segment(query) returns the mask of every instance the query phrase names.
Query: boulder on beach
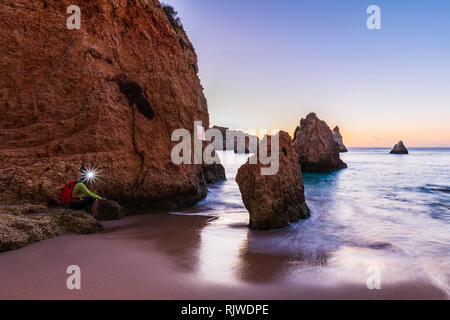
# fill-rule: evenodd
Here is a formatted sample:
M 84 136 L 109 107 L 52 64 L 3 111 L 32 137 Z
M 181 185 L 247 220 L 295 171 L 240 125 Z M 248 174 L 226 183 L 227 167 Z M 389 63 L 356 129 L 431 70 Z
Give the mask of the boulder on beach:
M 390 153 L 391 154 L 409 154 L 409 153 L 406 147 L 403 142 L 404 141 L 399 141 L 393 148 Z
M 115 201 L 103 198 L 98 204 L 96 216 L 101 220 L 103 221 L 114 220 L 118 220 L 124 217 L 126 212 L 125 209 L 116 202 Z
M 338 126 L 336 126 L 333 130 L 332 132 L 334 140 L 339 144 L 340 152 L 340 153 L 344 153 L 349 151 L 348 150 L 344 144 L 343 142 L 343 138 L 340 132 L 340 130 Z
M 72 232 L 78 234 L 90 234 L 102 231 L 104 229 L 102 224 L 96 221 L 92 215 L 88 214 L 84 210 L 79 211 L 68 209 L 60 209 L 49 213 L 50 217 L 65 232 Z
M 27 210 L 24 211 L 22 205 L 16 206 L 4 206 L 0 214 L 0 252 L 12 250 L 31 244 L 35 242 L 59 236 L 65 232 L 73 232 L 79 234 L 88 234 L 97 232 L 103 230 L 103 226 L 99 223 L 90 215 L 82 211 L 76 211 L 68 209 L 57 209 L 50 211 L 35 213 L 31 213 Z M 32 206 L 28 204 L 28 209 Z
M 250 218 L 249 227 L 253 229 L 260 229 L 264 230 L 285 227 L 290 223 L 310 216 L 310 211 L 305 201 L 303 181 L 300 167 L 297 155 L 292 147 L 291 138 L 286 132 L 280 131 L 277 135 L 270 137 L 266 136 L 260 143 L 262 145 L 267 143 L 269 151 L 271 148 L 272 138 L 279 138 L 279 169 L 277 174 L 273 175 L 261 175 L 261 168 L 266 166 L 260 163 L 257 154 L 253 155 L 238 171 L 236 178 L 242 197 L 245 206 L 249 212 Z M 252 159 L 257 160 L 257 164 L 250 164 Z
M 62 234 L 65 231 L 60 227 L 50 218 L 38 218 L 28 217 L 21 215 L 0 214 L 0 252 L 2 252 L 17 249 L 32 243 L 57 236 Z
M 96 166 L 101 172 L 93 191 L 137 212 L 141 209 L 147 212 L 167 210 L 192 205 L 206 196 L 207 188 L 201 165 L 173 165 L 170 151 L 179 142 L 170 140 L 174 130 L 182 128 L 194 135 L 194 121 L 201 121 L 204 128 L 209 128 L 209 117 L 207 103 L 198 75 L 197 56 L 180 22 L 164 10 L 158 0 L 134 1 L 113 1 L 95 0 L 78 2 L 82 13 L 81 30 L 68 30 L 66 7 L 58 0 L 37 1 L 27 0 L 19 1 L 5 0 L 0 2 L 0 114 L 0 203 L 39 202 L 50 204 L 58 202 L 59 189 L 69 181 L 79 177 L 81 165 Z
M 300 125 L 296 128 L 292 145 L 298 154 L 301 167 L 303 172 L 330 172 L 345 168 L 348 166 L 341 160 L 339 155 L 340 149 L 339 145 L 334 139 L 331 131 L 326 122 L 319 119 L 315 113 L 310 113 L 305 119 L 301 118 Z

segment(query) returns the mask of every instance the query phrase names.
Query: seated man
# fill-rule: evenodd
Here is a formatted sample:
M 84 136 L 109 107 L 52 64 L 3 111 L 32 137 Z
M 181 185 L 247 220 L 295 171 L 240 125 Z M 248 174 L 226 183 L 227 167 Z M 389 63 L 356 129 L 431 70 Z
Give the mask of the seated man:
M 84 183 L 85 180 L 79 179 L 75 185 L 72 192 L 72 196 L 73 200 L 70 203 L 70 208 L 76 210 L 80 210 L 85 209 L 88 211 L 89 207 L 92 215 L 96 218 L 95 216 L 98 204 L 98 200 L 101 200 L 102 198 L 89 190 Z

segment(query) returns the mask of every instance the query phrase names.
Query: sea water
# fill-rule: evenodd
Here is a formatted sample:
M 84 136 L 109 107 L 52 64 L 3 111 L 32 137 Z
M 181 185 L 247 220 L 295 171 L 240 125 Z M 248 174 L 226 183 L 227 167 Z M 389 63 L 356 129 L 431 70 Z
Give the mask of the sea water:
M 430 281 L 448 294 L 450 286 L 450 148 L 410 148 L 410 155 L 391 155 L 386 148 L 350 148 L 349 152 L 341 155 L 349 168 L 328 174 L 303 173 L 306 201 L 312 212 L 311 218 L 294 223 L 285 228 L 271 231 L 256 231 L 247 229 L 248 212 L 243 204 L 240 192 L 235 180 L 237 170 L 246 160 L 249 155 L 237 155 L 229 151 L 219 153 L 226 170 L 227 180 L 210 186 L 207 198 L 194 207 L 173 214 L 202 215 L 211 217 L 210 221 L 201 231 L 201 240 L 198 252 L 199 263 L 198 276 L 212 282 L 238 286 L 241 282 L 265 283 L 287 281 L 292 284 L 309 282 L 327 287 L 342 284 L 365 286 L 371 270 L 378 270 L 382 286 L 421 280 Z

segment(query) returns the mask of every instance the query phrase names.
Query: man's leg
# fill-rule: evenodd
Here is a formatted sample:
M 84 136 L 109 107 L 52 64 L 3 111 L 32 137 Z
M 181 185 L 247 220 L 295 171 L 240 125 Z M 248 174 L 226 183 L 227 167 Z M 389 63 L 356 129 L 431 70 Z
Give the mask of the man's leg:
M 92 205 L 91 208 L 91 212 L 94 217 L 95 217 L 96 212 L 98 204 L 98 199 L 96 199 Z

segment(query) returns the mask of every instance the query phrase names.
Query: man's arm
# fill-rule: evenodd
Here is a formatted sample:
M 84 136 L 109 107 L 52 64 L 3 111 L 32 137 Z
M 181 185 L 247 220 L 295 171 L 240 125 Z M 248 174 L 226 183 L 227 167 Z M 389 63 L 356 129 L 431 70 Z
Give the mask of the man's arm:
M 84 183 L 81 183 L 80 186 L 80 191 L 88 196 L 92 198 L 98 199 L 102 198 L 101 197 L 92 192 L 86 187 Z

